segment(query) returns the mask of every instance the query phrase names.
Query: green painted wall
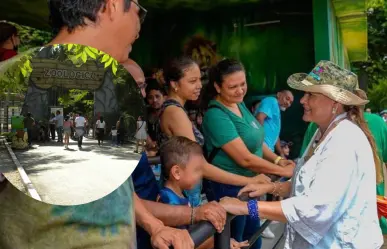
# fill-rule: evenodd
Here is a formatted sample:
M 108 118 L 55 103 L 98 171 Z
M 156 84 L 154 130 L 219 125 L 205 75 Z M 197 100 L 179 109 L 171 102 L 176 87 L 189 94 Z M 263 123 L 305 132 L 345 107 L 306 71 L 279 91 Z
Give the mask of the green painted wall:
M 371 2 L 368 0 L 331 0 L 340 28 L 340 31 L 343 43 L 344 43 L 347 51 L 347 56 L 351 62 L 362 61 L 367 61 L 368 52 L 367 45 L 368 41 L 367 32 L 367 18 L 366 14 L 367 6 L 367 2 Z
M 249 91 L 254 94 L 262 94 L 271 93 L 286 86 L 286 79 L 292 73 L 310 70 L 314 63 L 312 16 L 272 16 L 265 14 L 265 9 L 256 8 L 252 11 L 242 7 L 240 11 L 230 10 L 202 12 L 189 11 L 179 12 L 160 12 L 150 17 L 145 23 L 139 40 L 135 43 L 131 57 L 143 67 L 154 66 L 160 66 L 166 59 L 181 54 L 184 43 L 192 36 L 199 33 L 216 42 L 219 55 L 240 59 L 244 64 L 248 73 Z M 243 27 L 243 24 L 279 20 L 280 23 L 258 26 Z
M 315 62 L 317 63 L 321 60 L 331 60 L 331 47 L 330 38 L 329 21 L 330 17 L 329 8 L 329 4 L 330 0 L 313 0 L 313 16 L 314 36 L 315 58 Z
M 315 62 L 317 63 L 321 60 L 330 60 L 341 66 L 346 68 L 350 68 L 350 66 L 347 54 L 347 50 L 344 44 L 342 37 L 341 31 L 340 24 L 336 16 L 335 10 L 331 0 L 313 0 L 313 10 L 315 49 Z

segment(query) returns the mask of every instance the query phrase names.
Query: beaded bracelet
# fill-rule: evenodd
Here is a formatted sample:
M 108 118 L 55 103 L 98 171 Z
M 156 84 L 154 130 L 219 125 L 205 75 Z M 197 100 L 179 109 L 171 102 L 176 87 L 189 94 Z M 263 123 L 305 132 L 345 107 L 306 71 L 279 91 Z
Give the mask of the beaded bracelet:
M 250 217 L 254 220 L 259 220 L 259 215 L 258 204 L 257 200 L 256 200 L 252 199 L 254 200 L 249 200 L 247 204 L 248 208 L 248 210 Z

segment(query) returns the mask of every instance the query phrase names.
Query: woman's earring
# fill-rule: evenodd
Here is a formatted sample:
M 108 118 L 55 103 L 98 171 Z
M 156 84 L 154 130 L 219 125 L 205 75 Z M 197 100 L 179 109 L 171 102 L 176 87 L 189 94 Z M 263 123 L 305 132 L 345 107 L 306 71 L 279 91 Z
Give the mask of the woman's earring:
M 337 112 L 336 108 L 333 108 L 332 110 L 332 114 L 336 114 L 336 110 Z
M 179 90 L 176 88 L 174 88 L 174 91 L 177 92 Z

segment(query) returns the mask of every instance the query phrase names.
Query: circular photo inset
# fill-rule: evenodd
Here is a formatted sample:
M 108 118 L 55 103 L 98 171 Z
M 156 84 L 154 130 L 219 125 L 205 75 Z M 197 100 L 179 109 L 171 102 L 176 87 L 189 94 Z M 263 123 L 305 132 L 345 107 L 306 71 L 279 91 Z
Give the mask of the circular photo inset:
M 17 188 L 33 198 L 50 204 L 61 205 L 76 205 L 88 203 L 108 195 L 124 183 L 130 176 L 141 158 L 141 151 L 136 144 L 139 134 L 138 123 L 144 115 L 146 106 L 140 88 L 128 70 L 109 55 L 94 48 L 77 44 L 59 44 L 32 49 L 27 52 L 0 63 L 0 84 L 4 91 L 0 91 L 6 101 L 6 107 L 0 110 L 1 131 L 0 144 L 0 172 Z

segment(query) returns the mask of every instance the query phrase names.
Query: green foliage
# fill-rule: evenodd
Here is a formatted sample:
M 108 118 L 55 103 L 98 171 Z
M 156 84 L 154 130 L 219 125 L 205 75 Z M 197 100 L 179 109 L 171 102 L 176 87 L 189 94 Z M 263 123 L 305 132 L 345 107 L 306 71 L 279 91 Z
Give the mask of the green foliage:
M 30 49 L 24 53 L 14 57 L 6 61 L 0 63 L 0 93 L 4 93 L 8 91 L 15 93 L 21 93 L 27 90 L 28 84 L 28 79 L 32 71 L 31 63 L 31 59 L 33 55 L 34 49 Z
M 93 113 L 94 100 L 93 95 L 90 91 L 86 90 L 72 89 L 58 98 L 58 103 L 62 106 L 63 106 L 66 111 L 70 112 L 71 111 L 76 111 L 80 110 L 86 114 L 84 115 L 89 115 Z
M 370 107 L 375 111 L 379 111 L 383 110 L 387 108 L 387 79 L 380 79 L 377 84 L 374 84 L 373 87 L 368 90 L 368 96 L 371 101 Z
M 76 44 L 66 44 L 62 45 L 54 45 L 57 47 L 64 47 L 69 60 L 71 60 L 73 64 L 77 66 L 81 66 L 85 63 L 90 59 L 95 60 L 103 64 L 105 69 L 107 68 L 111 68 L 113 75 L 116 75 L 117 71 L 118 63 L 119 62 L 109 55 L 103 52 L 89 46 L 87 46 Z
M 52 38 L 52 34 L 49 32 L 40 30 L 30 27 L 10 22 L 11 23 L 16 26 L 18 30 L 21 43 L 21 45 L 18 52 L 22 52 L 26 51 L 31 48 L 42 46 L 48 43 Z
M 379 8 L 384 6 L 385 2 L 385 0 L 367 0 L 367 8 Z
M 368 61 L 359 63 L 353 63 L 355 68 L 362 70 L 366 73 L 368 80 L 368 93 L 370 101 L 369 107 L 375 111 L 379 111 L 383 109 L 387 108 L 386 94 L 387 92 L 387 23 L 387 8 L 384 6 L 382 1 L 376 0 L 368 4 L 373 8 L 369 8 L 368 13 Z
M 0 134 L 0 136 L 3 136 L 7 138 L 5 139 L 9 142 L 13 140 L 11 139 L 16 136 L 16 133 L 14 132 L 4 132 Z

